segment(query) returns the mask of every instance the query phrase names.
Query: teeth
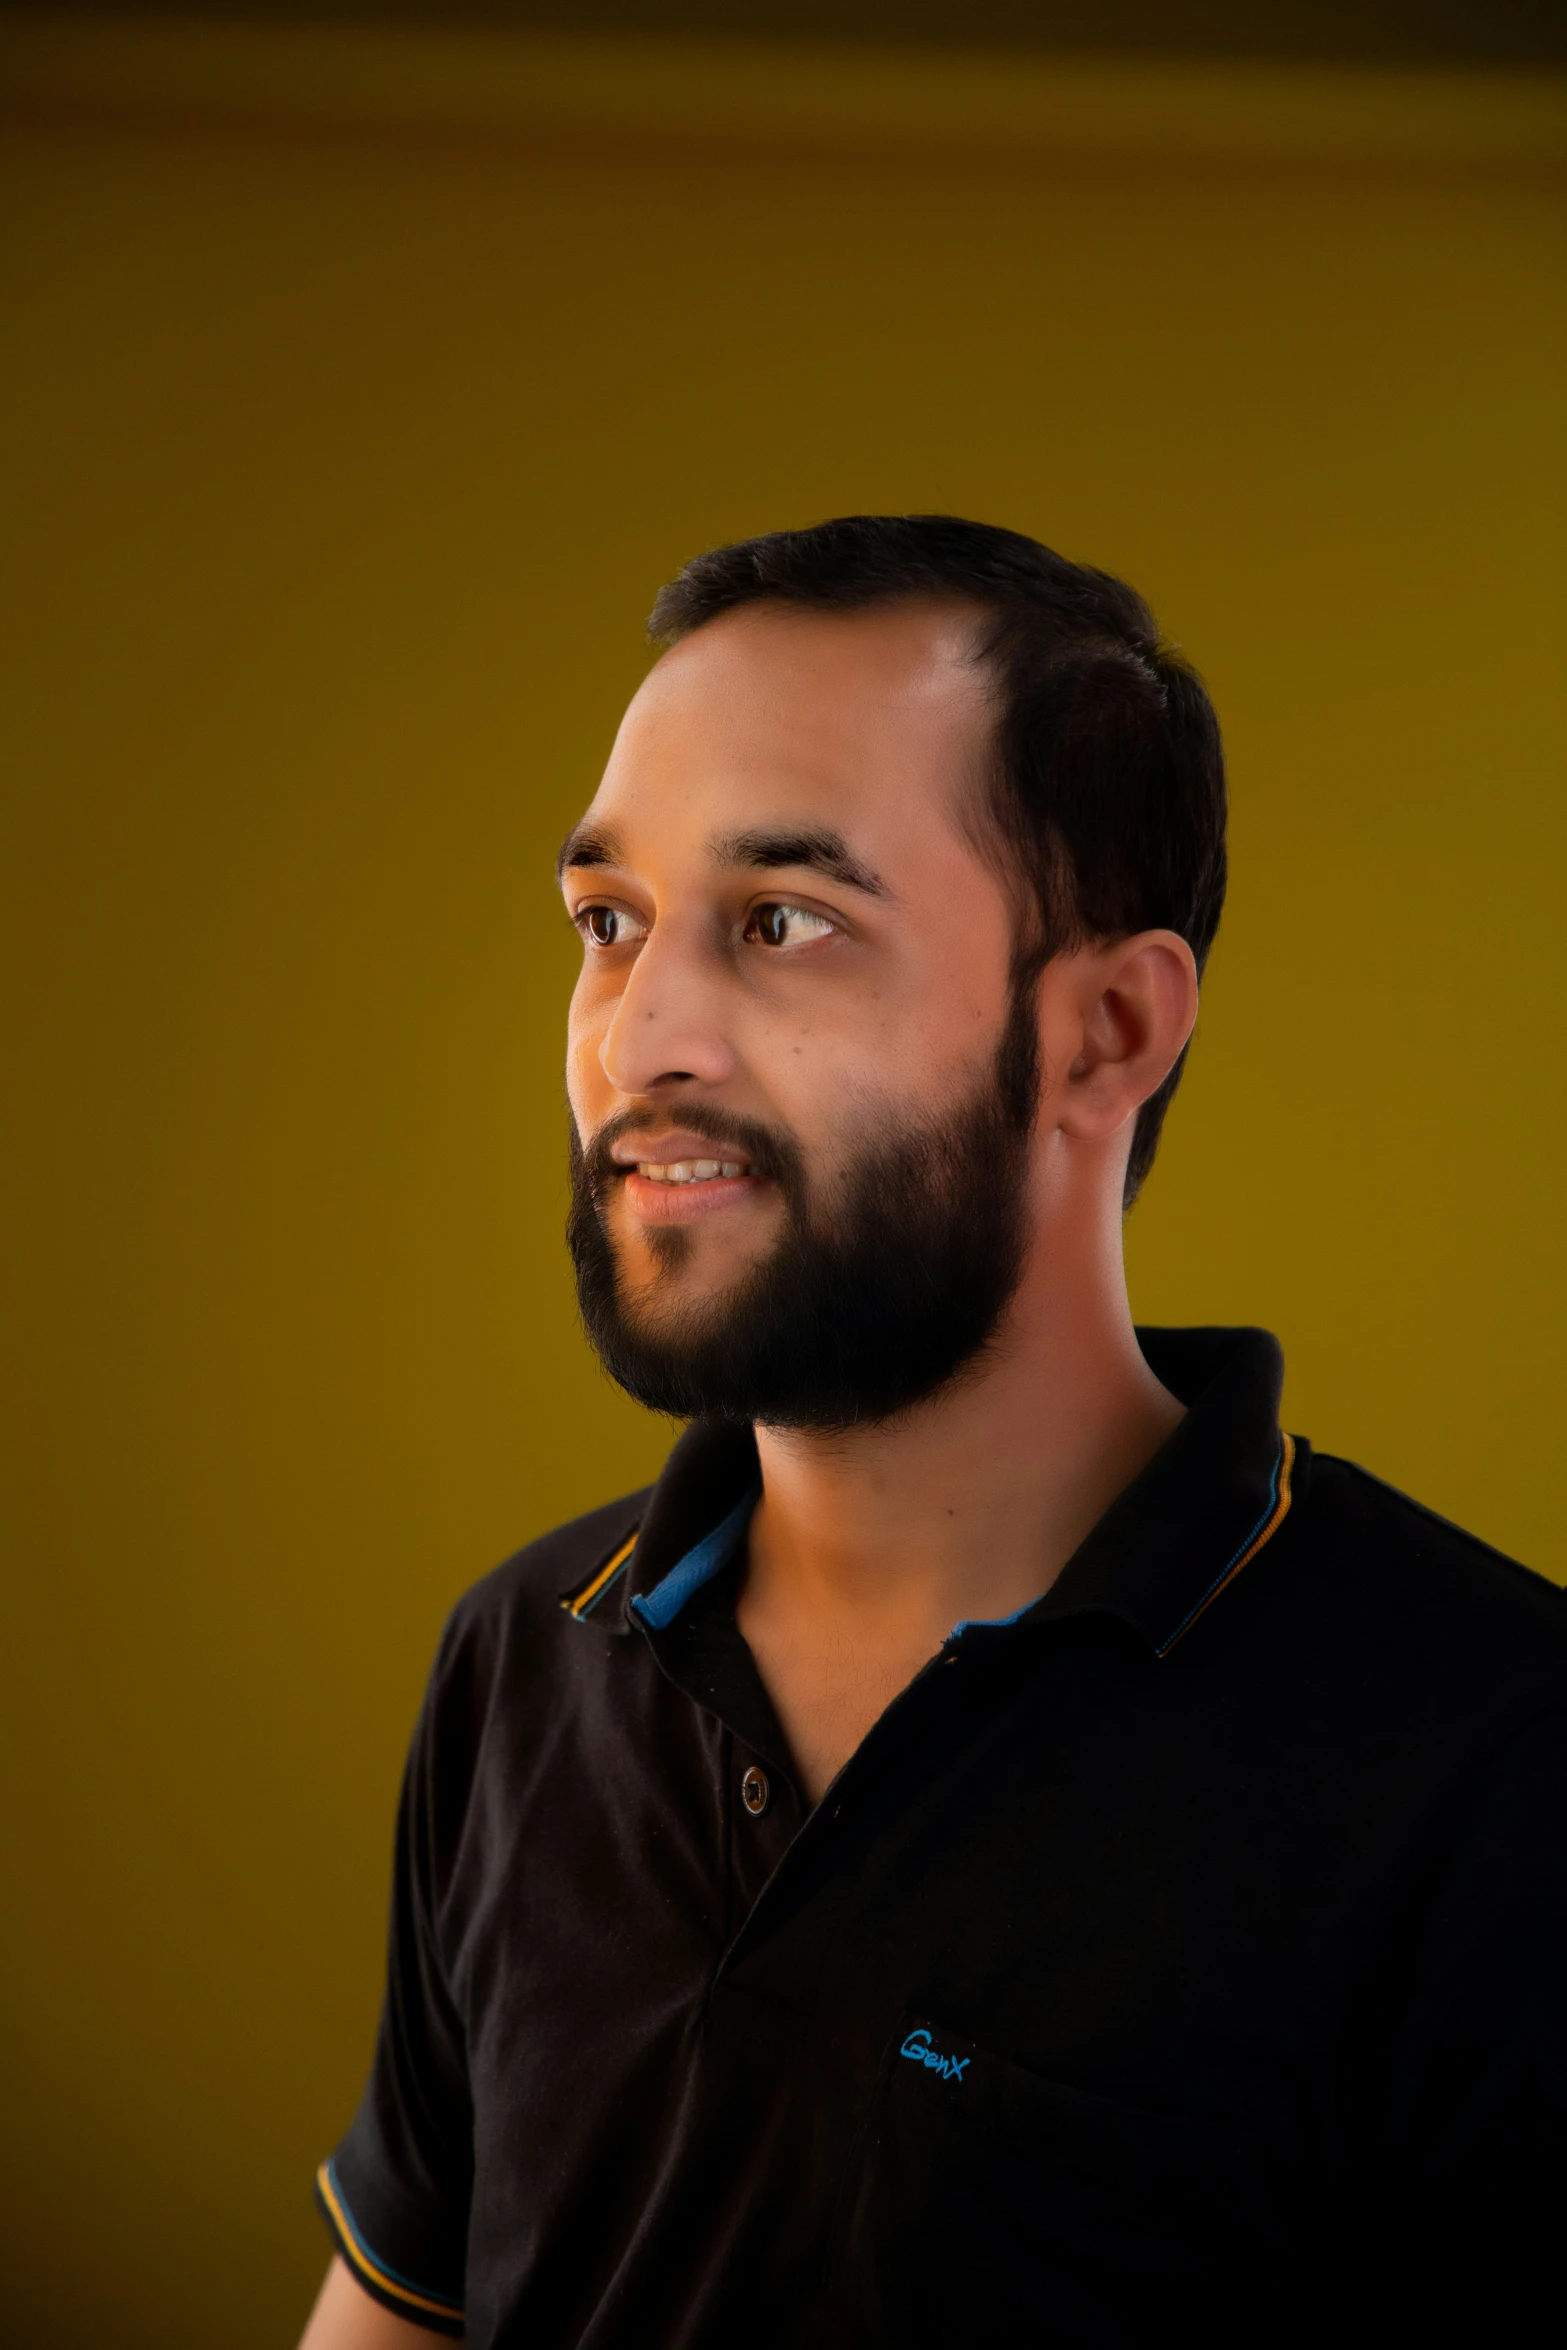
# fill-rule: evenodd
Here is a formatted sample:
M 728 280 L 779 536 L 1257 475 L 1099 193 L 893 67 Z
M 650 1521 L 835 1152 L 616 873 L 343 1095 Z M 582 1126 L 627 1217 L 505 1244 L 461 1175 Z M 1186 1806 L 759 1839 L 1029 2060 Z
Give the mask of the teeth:
M 721 1177 L 737 1178 L 745 1172 L 744 1164 L 736 1162 L 721 1162 L 712 1158 L 668 1163 L 639 1162 L 637 1172 L 650 1181 L 683 1184 L 713 1180 Z

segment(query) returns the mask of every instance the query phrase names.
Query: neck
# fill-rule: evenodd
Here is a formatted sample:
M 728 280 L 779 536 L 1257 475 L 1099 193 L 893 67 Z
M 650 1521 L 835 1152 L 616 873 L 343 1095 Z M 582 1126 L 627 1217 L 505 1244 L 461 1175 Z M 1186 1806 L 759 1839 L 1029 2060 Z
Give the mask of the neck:
M 874 1638 L 880 1629 L 938 1643 L 958 1620 L 1008 1615 L 1041 1596 L 1098 1519 L 1174 1429 L 1183 1408 L 1155 1379 L 1137 1345 L 1126 1295 L 1118 1205 L 1076 1217 L 1056 1216 L 1033 1252 L 992 1348 L 946 1391 L 888 1425 L 827 1435 L 757 1427 L 764 1493 L 751 1529 L 749 1581 L 756 1603 L 770 1596 Z

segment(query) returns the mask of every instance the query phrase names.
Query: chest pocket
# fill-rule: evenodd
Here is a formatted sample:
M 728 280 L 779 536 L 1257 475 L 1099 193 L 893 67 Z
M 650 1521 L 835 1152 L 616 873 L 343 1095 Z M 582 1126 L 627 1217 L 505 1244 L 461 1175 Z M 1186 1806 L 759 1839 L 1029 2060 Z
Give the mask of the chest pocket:
M 1226 2262 L 1225 2153 L 1211 2122 L 1123 2104 L 1026 2071 L 925 2017 L 905 2018 L 883 2061 L 876 2101 L 849 2188 L 845 2280 L 856 2349 L 1022 2350 L 1022 2345 L 1130 2345 L 1161 2340 L 1173 2321 L 1186 2316 L 1214 2340 Z

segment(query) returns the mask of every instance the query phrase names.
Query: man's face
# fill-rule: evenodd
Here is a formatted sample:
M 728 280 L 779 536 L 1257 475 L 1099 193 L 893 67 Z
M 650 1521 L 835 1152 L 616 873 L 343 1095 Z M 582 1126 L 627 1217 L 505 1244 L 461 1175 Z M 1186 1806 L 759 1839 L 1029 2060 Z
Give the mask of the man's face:
M 568 1085 L 576 1132 L 573 1244 L 589 1327 L 614 1372 L 646 1400 L 677 1412 L 719 1408 L 811 1425 L 878 1416 L 928 1391 L 983 1346 L 1016 1281 L 1021 1258 L 1028 1122 L 997 1064 L 1009 1032 L 1011 915 L 999 878 L 964 833 L 995 725 L 968 613 L 908 604 L 849 616 L 754 606 L 707 625 L 664 656 L 630 707 L 597 796 L 566 847 L 562 887 L 585 948 L 569 1022 Z

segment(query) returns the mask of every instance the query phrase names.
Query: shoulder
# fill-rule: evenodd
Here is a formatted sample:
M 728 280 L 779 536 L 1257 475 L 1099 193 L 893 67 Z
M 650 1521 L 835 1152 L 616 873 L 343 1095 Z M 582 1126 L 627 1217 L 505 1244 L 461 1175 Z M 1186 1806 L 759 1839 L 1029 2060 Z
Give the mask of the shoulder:
M 424 1710 L 424 1734 L 449 1749 L 475 1746 L 493 1704 L 503 1699 L 503 1711 L 527 1716 L 542 1702 L 557 1703 L 587 1672 L 604 1665 L 607 1642 L 586 1637 L 586 1627 L 574 1622 L 566 1604 L 636 1534 L 652 1492 L 650 1486 L 625 1495 L 539 1536 L 480 1579 L 455 1604 L 446 1621 L 430 1675 Z
M 443 1877 L 466 1845 L 475 1803 L 485 1788 L 505 1787 L 507 1813 L 520 1814 L 529 1791 L 560 1747 L 601 1743 L 614 1721 L 631 1643 L 593 1636 L 593 1628 L 574 1622 L 564 1603 L 636 1531 L 651 1493 L 649 1487 L 621 1497 L 542 1535 L 483 1577 L 458 1600 L 447 1619 L 430 1672 L 409 1753 L 406 1798 L 429 1824 Z
M 454 1648 L 483 1647 L 520 1632 L 570 1630 L 566 1604 L 626 1545 L 640 1526 L 653 1490 L 646 1486 L 575 1518 L 535 1539 L 485 1575 L 464 1594 L 450 1613 L 442 1646 L 443 1654 Z
M 1365 1661 L 1383 1687 L 1424 1688 L 1436 1703 L 1560 1704 L 1567 1696 L 1567 1591 L 1349 1461 L 1313 1452 L 1291 1547 L 1304 1574 L 1298 1579 L 1320 1632 L 1340 1653 Z
M 1567 1594 L 1542 1574 L 1518 1562 L 1356 1464 L 1329 1454 L 1312 1452 L 1306 1518 L 1318 1535 L 1330 1539 L 1370 1570 L 1395 1577 L 1417 1571 L 1430 1594 L 1449 1590 L 1470 1608 L 1478 1608 L 1501 1621 L 1567 1639 Z

